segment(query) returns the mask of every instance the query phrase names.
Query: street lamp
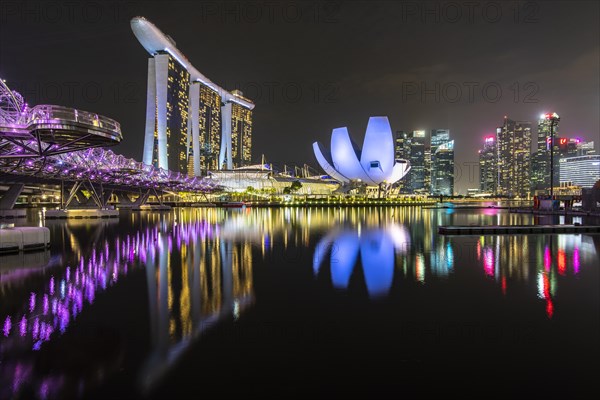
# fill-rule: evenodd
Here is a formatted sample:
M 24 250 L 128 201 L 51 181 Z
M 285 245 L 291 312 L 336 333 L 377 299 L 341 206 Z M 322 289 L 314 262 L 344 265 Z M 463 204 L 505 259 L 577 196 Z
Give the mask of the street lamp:
M 545 119 L 550 120 L 550 145 L 551 167 L 551 181 L 550 194 L 551 198 L 553 197 L 554 185 L 554 129 L 560 119 L 557 113 L 549 113 L 545 114 Z

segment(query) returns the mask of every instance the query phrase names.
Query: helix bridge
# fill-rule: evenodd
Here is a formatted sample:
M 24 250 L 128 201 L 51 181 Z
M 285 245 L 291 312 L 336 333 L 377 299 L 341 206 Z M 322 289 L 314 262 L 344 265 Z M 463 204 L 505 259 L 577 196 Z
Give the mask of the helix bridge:
M 129 190 L 142 190 L 210 193 L 221 189 L 214 181 L 200 177 L 191 177 L 180 173 L 154 167 L 117 154 L 104 148 L 119 144 L 123 139 L 120 124 L 112 119 L 90 112 L 54 105 L 37 105 L 30 108 L 19 93 L 10 89 L 4 81 L 0 78 L 0 172 L 4 181 L 9 180 L 8 176 L 17 177 L 30 177 L 21 182 L 55 183 L 67 181 L 80 185 L 84 183 L 93 188 L 98 185 L 107 185 L 113 188 L 121 188 Z

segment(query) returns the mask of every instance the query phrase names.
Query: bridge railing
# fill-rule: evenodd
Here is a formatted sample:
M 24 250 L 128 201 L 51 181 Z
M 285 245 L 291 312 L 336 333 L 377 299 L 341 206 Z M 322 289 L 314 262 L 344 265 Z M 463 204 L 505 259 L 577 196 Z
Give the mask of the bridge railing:
M 91 112 L 55 105 L 37 105 L 32 108 L 29 113 L 28 124 L 51 121 L 54 120 L 59 120 L 79 123 L 98 127 L 107 130 L 120 133 L 121 129 L 120 124 L 116 121 L 111 119 Z

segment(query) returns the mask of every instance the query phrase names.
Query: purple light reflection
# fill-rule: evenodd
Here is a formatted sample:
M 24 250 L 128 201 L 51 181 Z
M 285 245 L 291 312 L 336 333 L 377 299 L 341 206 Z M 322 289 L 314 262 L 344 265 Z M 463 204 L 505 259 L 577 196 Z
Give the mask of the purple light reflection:
M 5 320 L 3 328 L 3 332 L 5 337 L 8 337 L 10 333 L 12 325 L 10 316 L 7 316 Z
M 32 292 L 24 299 L 21 311 L 16 314 L 4 316 L 3 335 L 10 339 L 2 343 L 4 351 L 16 350 L 21 354 L 23 348 L 35 351 L 41 350 L 44 343 L 65 333 L 86 307 L 86 303 L 92 304 L 99 293 L 118 282 L 121 277 L 151 257 L 156 257 L 163 246 L 172 249 L 173 242 L 189 244 L 205 238 L 218 228 L 218 225 L 211 225 L 205 222 L 179 223 L 172 231 L 166 225 L 162 228 L 154 227 L 135 235 L 118 238 L 113 242 L 105 242 L 99 251 L 92 251 L 91 255 L 81 257 L 76 267 L 70 266 L 65 267 L 62 273 L 51 275 L 48 281 L 39 292 Z M 43 380 L 37 380 L 37 391 L 42 393 L 47 390 L 41 387 Z M 20 377 L 21 373 L 12 368 L 11 378 Z M 13 329 L 13 322 L 17 325 L 19 329 Z M 168 240 L 158 240 L 161 235 Z

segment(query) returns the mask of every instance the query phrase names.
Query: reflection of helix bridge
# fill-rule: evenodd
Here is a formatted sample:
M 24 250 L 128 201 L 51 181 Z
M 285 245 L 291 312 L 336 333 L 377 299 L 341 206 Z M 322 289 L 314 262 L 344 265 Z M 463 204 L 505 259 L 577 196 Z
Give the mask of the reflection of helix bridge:
M 50 342 L 57 342 L 84 312 L 94 312 L 90 309 L 98 297 L 141 267 L 146 270 L 148 301 L 150 348 L 139 376 L 140 390 L 149 390 L 181 358 L 200 336 L 223 320 L 237 315 L 247 309 L 253 303 L 252 259 L 242 257 L 243 252 L 248 256 L 250 247 L 241 243 L 222 241 L 212 242 L 220 226 L 201 220 L 168 226 L 149 226 L 136 232 L 122 234 L 112 239 L 102 239 L 104 225 L 99 225 L 93 242 L 87 237 L 80 242 L 67 225 L 64 232 L 71 246 L 75 243 L 77 257 L 64 268 L 50 271 L 42 287 L 29 293 L 7 316 L 0 313 L 0 398 L 27 398 L 24 386 L 28 386 L 41 398 L 75 397 L 75 390 L 90 390 L 118 368 L 123 350 L 121 337 L 108 329 L 109 337 L 102 336 L 95 330 L 89 339 L 94 346 L 84 346 L 81 341 L 70 342 L 71 353 L 63 364 L 61 347 Z M 173 252 L 181 254 L 182 248 L 186 249 L 181 262 L 181 274 L 170 268 Z M 46 359 L 53 359 L 55 367 L 48 371 L 35 367 L 44 363 Z M 69 380 L 75 368 L 77 379 Z M 172 325 L 181 326 L 181 330 L 171 330 Z M 73 350 L 71 346 L 80 346 Z
M 19 93 L 12 91 L 0 78 L 0 172 L 15 175 L 33 176 L 37 180 L 89 181 L 90 183 L 123 186 L 130 188 L 206 192 L 216 190 L 217 186 L 211 181 L 153 167 L 100 148 L 118 144 L 122 139 L 121 129 L 119 123 L 111 119 L 89 112 L 53 105 L 38 105 L 30 109 Z

